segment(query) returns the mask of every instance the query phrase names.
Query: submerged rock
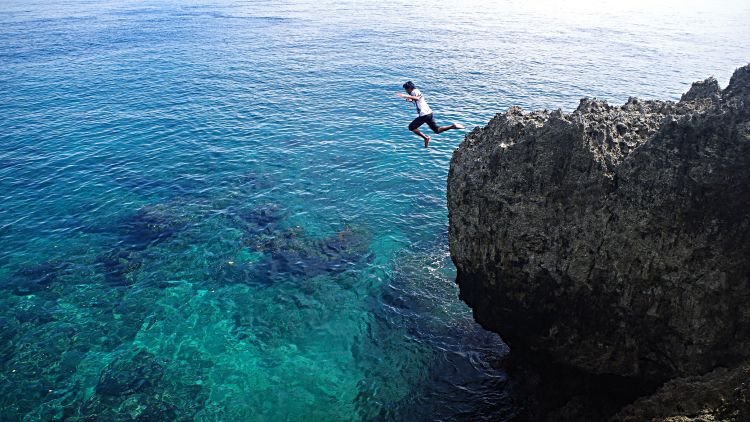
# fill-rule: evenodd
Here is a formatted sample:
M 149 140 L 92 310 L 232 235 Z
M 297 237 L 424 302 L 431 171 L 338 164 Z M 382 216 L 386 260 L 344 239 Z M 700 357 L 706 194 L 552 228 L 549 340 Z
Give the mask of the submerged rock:
M 120 396 L 132 394 L 156 386 L 163 376 L 164 372 L 164 364 L 155 358 L 155 356 L 142 349 L 132 356 L 126 355 L 118 357 L 108 364 L 103 371 L 96 386 L 96 393 L 107 396 Z
M 123 246 L 132 249 L 143 249 L 170 238 L 186 228 L 192 219 L 186 213 L 181 203 L 177 202 L 169 202 L 143 206 L 134 213 L 120 222 L 117 230 L 121 235 Z
M 330 236 L 322 239 L 312 238 L 302 235 L 299 230 L 288 231 L 281 236 L 274 237 L 260 244 L 260 250 L 267 254 L 268 259 L 260 263 L 259 268 L 272 278 L 276 274 L 297 276 L 309 278 L 326 273 L 337 273 L 345 271 L 350 265 L 360 262 L 369 254 L 369 237 L 365 231 L 348 227 Z
M 2 285 L 3 288 L 10 289 L 15 295 L 24 296 L 41 292 L 49 288 L 62 275 L 66 274 L 71 268 L 72 264 L 67 262 L 51 261 L 48 261 L 36 264 L 25 265 L 15 272 L 12 278 L 7 282 Z
M 232 207 L 227 211 L 234 223 L 238 225 L 243 231 L 250 235 L 256 235 L 263 232 L 271 232 L 276 229 L 277 225 L 286 217 L 286 211 L 281 205 L 274 203 L 268 203 L 257 206 L 248 208 L 242 207 Z
M 473 130 L 453 155 L 448 181 L 451 256 L 456 266 L 461 298 L 469 304 L 480 324 L 501 334 L 514 352 L 549 367 L 565 368 L 570 377 L 609 377 L 600 387 L 618 386 L 624 396 L 643 394 L 669 379 L 704 374 L 721 366 L 732 367 L 750 359 L 750 313 L 745 312 L 750 293 L 750 84 L 750 65 L 737 70 L 723 92 L 712 79 L 695 84 L 680 102 L 631 100 L 618 108 L 601 101 L 586 98 L 573 113 L 545 112 L 524 113 L 517 107 L 494 117 L 486 127 Z M 605 409 L 593 419 L 612 414 L 617 409 Z
M 144 259 L 142 252 L 137 250 L 130 250 L 117 248 L 102 255 L 97 258 L 97 263 L 102 267 L 106 283 L 111 286 L 116 287 L 123 287 L 132 285 L 135 281 L 134 277 L 134 273 L 142 267 Z
M 264 232 L 246 239 L 247 246 L 259 257 L 257 261 L 240 263 L 224 266 L 219 275 L 219 279 L 235 282 L 271 284 L 278 279 L 286 279 L 290 277 L 308 279 L 325 273 L 334 274 L 344 272 L 353 265 L 366 261 L 370 257 L 369 246 L 371 237 L 367 231 L 359 228 L 347 227 L 327 237 L 320 239 L 307 235 L 300 226 L 280 231 Z
M 94 395 L 83 405 L 81 411 L 83 417 L 69 417 L 65 420 L 85 422 L 92 421 L 134 422 L 192 421 L 195 412 L 186 411 L 164 399 L 164 394 L 133 394 L 120 398 Z
M 203 387 L 195 383 L 196 378 L 205 376 L 204 368 L 210 367 L 211 363 L 196 359 L 173 358 L 168 360 L 143 349 L 128 350 L 124 349 L 119 351 L 115 357 L 102 371 L 95 389 L 96 394 L 89 396 L 85 401 L 74 403 L 78 408 L 73 416 L 65 420 L 82 421 L 192 421 L 207 399 L 207 394 Z

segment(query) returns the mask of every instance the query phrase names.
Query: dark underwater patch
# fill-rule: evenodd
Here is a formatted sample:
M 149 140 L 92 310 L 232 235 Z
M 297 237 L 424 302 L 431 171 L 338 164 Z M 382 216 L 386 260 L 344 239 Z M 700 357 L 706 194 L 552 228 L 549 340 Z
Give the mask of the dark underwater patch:
M 72 267 L 72 263 L 57 261 L 48 261 L 37 264 L 27 264 L 18 269 L 8 281 L 0 287 L 11 290 L 13 294 L 22 296 L 39 293 L 46 290 L 63 275 L 69 272 Z
M 0 316 L 0 367 L 5 367 L 6 363 L 10 360 L 14 352 L 14 347 L 16 339 L 20 332 L 20 323 L 15 318 Z
M 48 307 L 41 304 L 35 304 L 28 307 L 18 308 L 14 310 L 13 315 L 18 322 L 22 324 L 32 324 L 35 326 L 40 326 L 47 323 L 52 322 L 57 320 L 52 310 Z
M 87 222 L 81 221 L 74 224 L 84 233 L 112 235 L 117 236 L 117 246 L 128 249 L 137 250 L 142 250 L 171 238 L 186 229 L 194 218 L 185 212 L 186 205 L 177 201 L 160 203 L 143 206 L 131 214 L 125 216 L 103 224 L 96 222 Z
M 67 384 L 69 375 L 74 372 L 70 367 L 61 365 L 62 356 L 68 354 L 68 359 L 75 359 L 70 353 L 76 349 L 76 335 L 80 333 L 78 328 L 69 323 L 62 322 L 40 325 L 21 323 L 9 317 L 4 322 L 2 341 L 8 343 L 1 346 L 3 360 L 0 364 L 3 380 L 0 384 L 0 395 L 5 406 L 0 420 L 21 420 L 23 415 L 39 407 L 40 403 L 57 396 L 62 386 Z M 9 331 L 6 331 L 5 322 L 9 325 Z
M 111 397 L 96 395 L 92 396 L 82 407 L 81 412 L 84 416 L 75 420 L 83 421 L 141 422 L 186 421 L 192 421 L 192 413 L 186 413 L 174 404 L 168 401 L 169 396 L 165 397 L 159 394 L 133 394 L 122 397 Z
M 122 246 L 134 249 L 143 249 L 171 238 L 187 227 L 191 220 L 177 203 L 162 203 L 140 207 L 138 211 L 122 220 L 117 227 L 120 234 Z
M 320 239 L 307 236 L 302 228 L 296 228 L 288 229 L 273 235 L 256 236 L 248 241 L 250 248 L 257 252 L 261 252 L 265 255 L 262 260 L 246 268 L 246 281 L 269 284 L 278 279 L 283 279 L 291 276 L 297 278 L 309 278 L 324 274 L 336 274 L 347 270 L 353 265 L 366 261 L 370 255 L 369 251 L 370 235 L 365 230 L 348 227 L 326 238 Z
M 256 235 L 262 232 L 273 232 L 277 227 L 287 216 L 286 210 L 280 205 L 275 203 L 267 203 L 262 205 L 253 207 L 232 207 L 228 208 L 227 213 L 234 225 L 238 226 L 247 235 Z
M 144 256 L 143 252 L 136 250 L 130 250 L 122 248 L 116 248 L 98 257 L 96 263 L 100 265 L 107 285 L 118 287 L 124 287 L 129 286 L 135 283 L 135 272 L 141 268 L 144 260 Z
M 80 406 L 80 411 L 85 421 L 191 421 L 206 401 L 206 393 L 200 385 L 183 383 L 178 380 L 168 379 L 167 372 L 170 368 L 179 373 L 191 370 L 198 376 L 202 376 L 204 368 L 210 368 L 210 364 L 203 361 L 191 361 L 169 360 L 155 355 L 143 349 L 130 351 L 121 351 L 102 371 L 95 389 L 96 393 Z
M 415 287 L 415 278 L 423 278 L 425 283 L 433 283 L 436 279 L 425 271 L 425 264 L 433 258 L 426 253 L 418 260 L 397 259 L 390 282 L 383 286 L 381 297 L 370 301 L 372 318 L 366 331 L 360 335 L 350 351 L 361 368 L 381 368 L 371 372 L 358 385 L 359 393 L 355 401 L 358 414 L 364 420 L 421 420 L 426 414 L 437 420 L 461 420 L 482 421 L 509 420 L 508 415 L 514 415 L 514 404 L 507 387 L 508 381 L 503 365 L 508 349 L 496 334 L 485 331 L 472 320 L 459 318 L 449 325 L 441 316 L 442 310 L 429 290 Z M 400 399 L 385 406 L 372 407 L 372 402 L 382 395 L 389 395 L 386 390 L 394 387 L 391 381 L 396 375 L 414 382 L 408 393 Z M 424 368 L 415 369 L 410 362 L 424 358 Z
M 154 355 L 149 353 L 144 350 L 140 350 L 133 356 L 126 355 L 117 357 L 106 366 L 100 375 L 99 381 L 96 386 L 96 393 L 101 395 L 110 396 L 120 396 L 132 394 L 143 391 L 156 386 L 160 381 L 164 375 L 164 363 L 157 359 Z
M 256 171 L 247 171 L 237 179 L 237 183 L 240 190 L 245 193 L 249 193 L 269 189 L 274 186 L 274 185 L 267 175 Z

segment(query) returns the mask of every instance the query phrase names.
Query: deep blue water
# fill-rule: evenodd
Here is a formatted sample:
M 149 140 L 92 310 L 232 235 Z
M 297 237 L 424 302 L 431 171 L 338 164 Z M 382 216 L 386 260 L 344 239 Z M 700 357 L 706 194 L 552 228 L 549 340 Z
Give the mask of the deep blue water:
M 428 150 L 405 127 L 414 116 L 413 106 L 393 97 L 405 80 L 413 80 L 426 94 L 439 124 L 461 120 L 469 129 L 511 106 L 572 110 L 582 96 L 597 96 L 617 105 L 631 96 L 677 100 L 692 82 L 714 74 L 724 86 L 733 70 L 750 59 L 750 5 L 744 1 L 704 2 L 553 2 L 489 1 L 432 3 L 353 1 L 100 2 L 77 0 L 53 2 L 0 1 L 0 408 L 3 420 L 272 420 L 508 420 L 516 412 L 501 365 L 508 349 L 498 337 L 479 328 L 458 298 L 447 245 L 446 178 L 450 156 L 464 135 L 456 130 L 437 135 Z

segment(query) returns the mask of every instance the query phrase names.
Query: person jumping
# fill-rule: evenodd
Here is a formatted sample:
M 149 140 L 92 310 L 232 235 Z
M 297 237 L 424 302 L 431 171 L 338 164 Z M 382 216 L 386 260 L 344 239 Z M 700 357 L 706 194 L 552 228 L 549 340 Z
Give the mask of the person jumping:
M 413 132 L 424 140 L 424 147 L 427 148 L 432 137 L 423 134 L 419 129 L 422 124 L 427 123 L 430 128 L 434 133 L 438 134 L 451 129 L 464 129 L 463 125 L 459 123 L 454 123 L 448 126 L 438 127 L 433 117 L 433 113 L 426 101 L 423 95 L 410 80 L 402 85 L 408 94 L 399 93 L 395 94 L 409 102 L 414 102 L 419 116 L 409 124 L 408 129 Z

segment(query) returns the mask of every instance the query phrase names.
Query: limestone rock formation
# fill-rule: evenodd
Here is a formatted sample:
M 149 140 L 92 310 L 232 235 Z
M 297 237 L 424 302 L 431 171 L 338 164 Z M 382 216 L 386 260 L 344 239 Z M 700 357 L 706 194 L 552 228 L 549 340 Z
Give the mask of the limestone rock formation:
M 595 99 L 584 99 L 572 114 L 548 111 L 525 113 L 516 106 L 492 119 L 486 127 L 473 129 L 453 155 L 448 180 L 451 255 L 457 269 L 461 297 L 473 308 L 475 318 L 485 327 L 501 334 L 517 354 L 528 354 L 586 375 L 614 377 L 654 387 L 670 379 L 705 374 L 719 367 L 736 367 L 750 358 L 750 190 L 750 65 L 738 69 L 723 92 L 713 78 L 697 83 L 678 102 L 631 99 L 619 108 Z

